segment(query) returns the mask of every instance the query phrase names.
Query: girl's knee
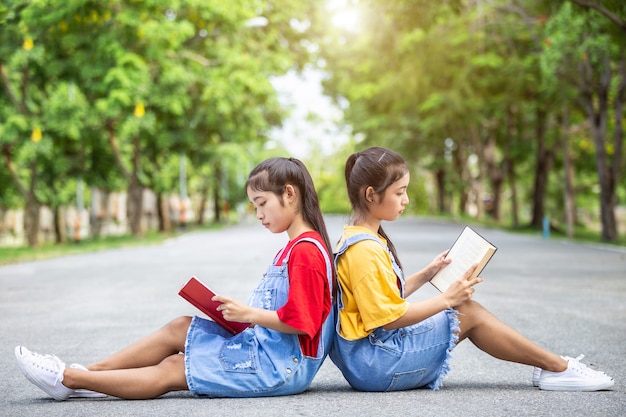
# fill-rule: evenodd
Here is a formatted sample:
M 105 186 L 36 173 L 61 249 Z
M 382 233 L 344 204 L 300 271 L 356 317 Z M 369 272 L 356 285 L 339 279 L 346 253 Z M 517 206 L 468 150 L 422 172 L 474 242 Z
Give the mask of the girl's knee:
M 478 313 L 485 312 L 487 311 L 481 304 L 473 300 L 469 300 L 458 306 L 454 308 L 463 315 L 474 315 Z
M 192 318 L 189 316 L 182 316 L 174 319 L 169 322 L 165 327 L 168 328 L 172 331 L 177 333 L 184 332 L 186 333 L 190 325 Z
M 182 369 L 184 373 L 184 354 L 175 354 L 169 356 L 165 358 L 160 362 L 158 366 L 167 370 L 174 371 L 177 369 Z
M 160 382 L 163 384 L 163 392 L 183 390 L 189 389 L 186 381 L 185 368 L 184 354 L 175 354 L 167 357 L 156 367 L 160 369 L 162 377 Z

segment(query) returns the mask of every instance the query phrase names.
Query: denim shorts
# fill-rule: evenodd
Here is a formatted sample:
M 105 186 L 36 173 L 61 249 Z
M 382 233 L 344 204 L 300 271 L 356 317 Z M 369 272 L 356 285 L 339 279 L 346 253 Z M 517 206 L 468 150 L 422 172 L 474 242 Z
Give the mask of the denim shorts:
M 333 362 L 337 365 L 353 388 L 363 391 L 395 391 L 426 387 L 436 390 L 441 386 L 443 378 L 448 372 L 451 353 L 458 340 L 459 323 L 456 310 L 448 309 L 414 325 L 388 331 L 381 328 L 375 329 L 368 337 L 353 341 L 345 339 L 336 333 L 335 343 L 330 355 Z
M 258 326 L 246 330 L 234 336 L 229 333 L 216 323 L 196 316 L 192 320 L 188 331 L 185 349 L 185 371 L 187 383 L 191 393 L 197 396 L 216 397 L 255 397 L 289 395 L 299 393 L 307 389 L 326 355 L 316 358 L 303 357 L 297 336 L 284 334 Z

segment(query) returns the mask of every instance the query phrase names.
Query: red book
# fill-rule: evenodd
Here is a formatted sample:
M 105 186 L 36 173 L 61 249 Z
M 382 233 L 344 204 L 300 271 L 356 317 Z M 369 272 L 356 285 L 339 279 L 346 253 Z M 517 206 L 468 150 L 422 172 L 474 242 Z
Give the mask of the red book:
M 233 334 L 239 333 L 249 327 L 250 323 L 235 322 L 224 319 L 222 312 L 216 309 L 221 303 L 217 301 L 213 301 L 212 297 L 216 295 L 212 290 L 194 276 L 192 276 L 186 284 L 179 290 L 179 295 L 184 298 L 189 302 L 227 330 Z

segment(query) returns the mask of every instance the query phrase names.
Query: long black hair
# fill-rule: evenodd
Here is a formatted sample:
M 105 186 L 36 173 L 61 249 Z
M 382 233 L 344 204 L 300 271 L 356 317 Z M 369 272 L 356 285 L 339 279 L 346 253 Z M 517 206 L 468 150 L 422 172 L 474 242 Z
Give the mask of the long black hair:
M 381 147 L 371 147 L 348 156 L 345 167 L 345 179 L 349 198 L 352 208 L 355 221 L 369 211 L 366 198 L 366 189 L 371 186 L 375 193 L 383 197 L 386 190 L 390 185 L 403 177 L 409 172 L 407 164 L 401 155 L 389 149 Z M 395 247 L 384 231 L 381 224 L 377 232 L 384 238 L 397 263 L 401 266 Z
M 313 229 L 319 233 L 329 254 L 332 254 L 329 236 L 320 207 L 317 193 L 312 179 L 305 165 L 299 160 L 295 158 L 274 157 L 263 161 L 251 171 L 245 185 L 246 189 L 271 192 L 281 197 L 285 190 L 285 186 L 289 184 L 298 189 L 300 197 L 300 209 L 304 220 L 311 225 Z

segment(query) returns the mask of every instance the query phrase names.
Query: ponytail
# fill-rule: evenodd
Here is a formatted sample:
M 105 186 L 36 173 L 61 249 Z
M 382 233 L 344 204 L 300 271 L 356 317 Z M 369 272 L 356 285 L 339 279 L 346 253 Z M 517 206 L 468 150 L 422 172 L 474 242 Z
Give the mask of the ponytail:
M 356 152 L 348 157 L 345 166 L 345 177 L 347 190 L 353 213 L 355 219 L 365 215 L 369 210 L 365 194 L 366 189 L 371 186 L 377 194 L 383 196 L 388 187 L 408 173 L 408 167 L 405 161 L 397 152 L 381 147 L 371 147 L 360 152 Z M 401 265 L 395 247 L 381 226 L 377 232 L 387 241 L 387 245 L 401 268 Z

